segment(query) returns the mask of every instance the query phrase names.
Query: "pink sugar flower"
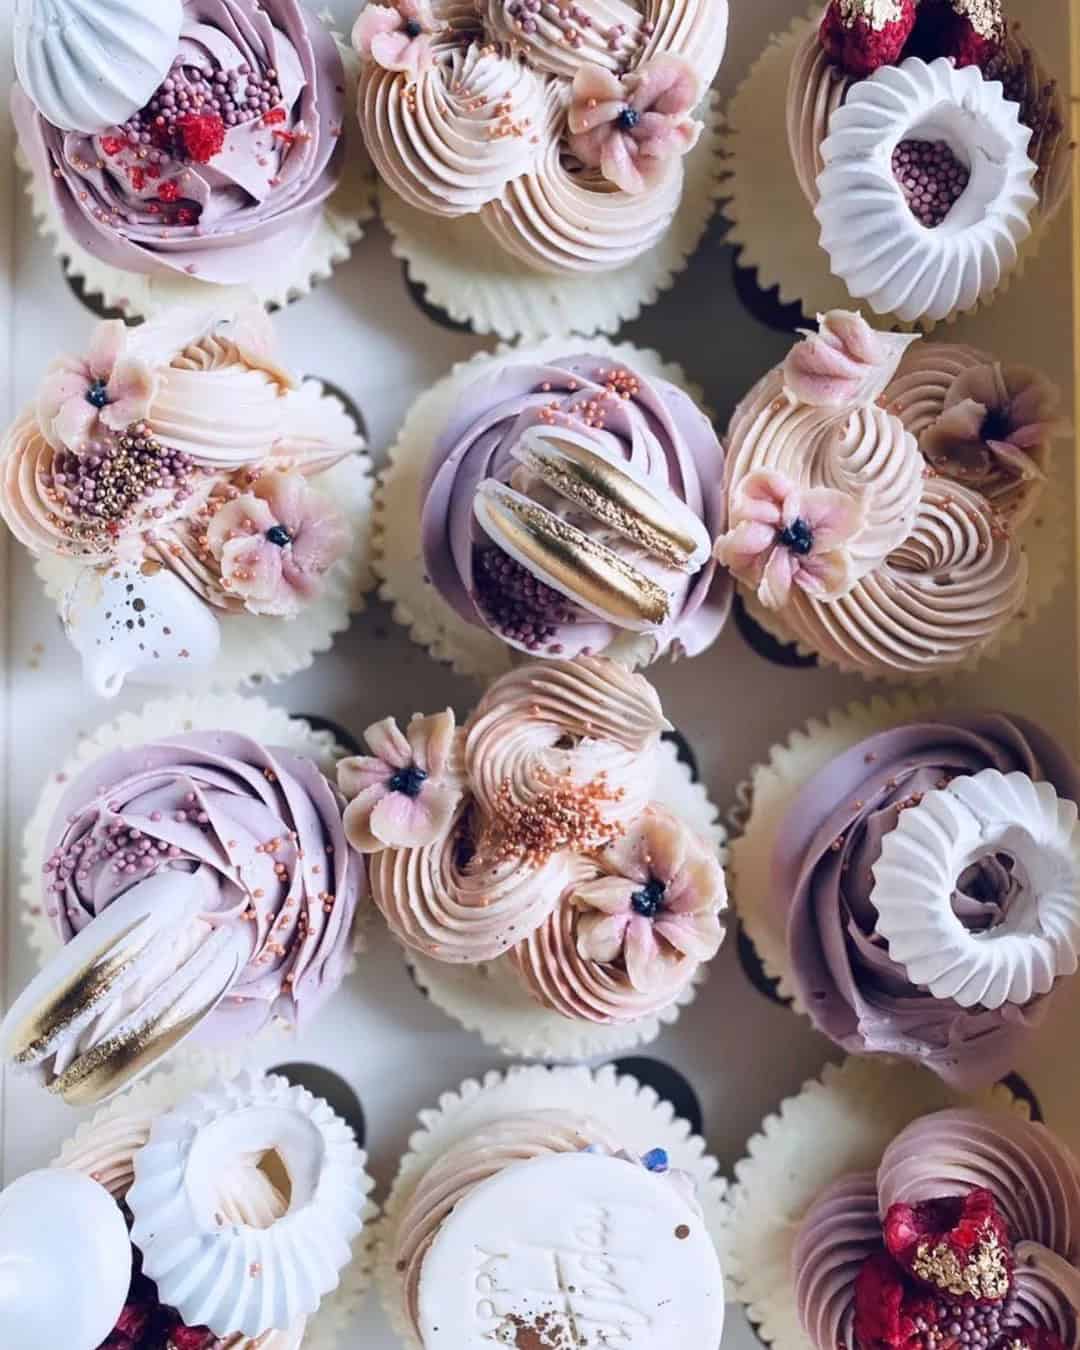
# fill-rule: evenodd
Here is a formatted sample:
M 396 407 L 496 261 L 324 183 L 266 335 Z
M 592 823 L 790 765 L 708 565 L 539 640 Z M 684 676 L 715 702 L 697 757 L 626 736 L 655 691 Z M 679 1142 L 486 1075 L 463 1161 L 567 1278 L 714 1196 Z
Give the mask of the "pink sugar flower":
M 91 441 L 123 430 L 147 416 L 158 385 L 154 371 L 142 361 L 126 354 L 129 331 L 121 320 L 102 322 L 94 331 L 85 360 L 69 356 L 60 358 L 49 370 L 38 397 L 37 415 L 43 434 L 55 450 L 66 449 L 79 453 L 89 448 Z
M 739 581 L 755 586 L 760 603 L 774 610 L 786 604 L 794 584 L 818 600 L 834 600 L 846 594 L 854 583 L 852 564 L 847 545 L 863 526 L 863 509 L 854 497 L 832 489 L 803 489 L 780 473 L 758 470 L 748 475 L 735 490 L 731 507 L 731 529 L 717 540 L 714 555 Z
M 462 779 L 458 766 L 460 739 L 452 709 L 439 714 L 413 717 L 403 734 L 392 717 L 369 726 L 363 736 L 373 755 L 344 759 L 338 766 L 338 784 L 349 801 L 343 818 L 346 835 L 353 848 L 368 855 L 389 848 L 418 848 L 434 842 L 451 822 L 462 795 Z
M 432 66 L 432 37 L 436 30 L 436 24 L 430 6 L 423 0 L 397 0 L 393 5 L 368 3 L 359 15 L 352 33 L 352 44 L 361 56 L 372 60 L 384 69 L 405 73 L 413 83 Z
M 696 963 L 710 960 L 719 949 L 725 932 L 718 914 L 726 907 L 726 887 L 723 872 L 712 850 L 702 839 L 663 808 L 654 804 L 648 807 L 617 844 L 606 850 L 598 859 L 607 876 L 578 885 L 571 894 L 572 903 L 582 912 L 577 924 L 577 948 L 582 958 L 603 964 L 623 960 L 630 983 L 638 991 L 648 991 L 663 981 L 671 965 L 688 960 Z
M 312 488 L 301 474 L 270 472 L 259 477 L 250 490 L 224 503 L 207 525 L 207 546 L 220 568 L 222 584 L 230 595 L 241 598 L 249 612 L 279 617 L 292 617 L 319 592 L 325 574 L 347 551 L 348 535 L 344 521 L 326 496 Z
M 694 68 L 678 57 L 663 54 L 621 78 L 591 63 L 582 64 L 575 75 L 569 112 L 570 150 L 588 167 L 599 167 L 605 178 L 627 193 L 639 194 L 659 178 L 672 158 L 687 154 L 697 142 L 703 126 L 689 116 L 702 95 Z

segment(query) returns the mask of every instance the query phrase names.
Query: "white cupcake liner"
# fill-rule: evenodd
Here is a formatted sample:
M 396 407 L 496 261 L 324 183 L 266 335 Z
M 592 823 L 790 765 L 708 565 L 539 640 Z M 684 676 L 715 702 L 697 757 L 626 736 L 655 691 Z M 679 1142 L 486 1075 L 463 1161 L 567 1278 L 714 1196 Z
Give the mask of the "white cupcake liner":
M 657 352 L 602 338 L 563 335 L 523 348 L 499 347 L 494 353 L 480 352 L 459 364 L 413 403 L 379 478 L 375 493 L 374 570 L 381 579 L 378 595 L 393 606 L 393 619 L 408 628 L 413 641 L 429 650 L 434 659 L 448 663 L 459 674 L 493 680 L 511 668 L 518 654 L 485 627 L 468 623 L 443 599 L 427 577 L 420 539 L 421 494 L 433 447 L 446 426 L 450 414 L 469 386 L 497 365 L 526 364 L 587 351 L 627 363 L 648 377 L 663 379 L 683 389 L 701 407 L 703 391 L 688 381 L 680 365 L 664 361 Z
M 543 1006 L 532 997 L 507 956 L 477 966 L 440 962 L 411 951 L 406 956 L 417 981 L 437 1007 L 507 1056 L 552 1061 L 573 1061 L 618 1054 L 654 1041 L 665 1027 L 674 1024 L 683 1009 L 693 1002 L 708 973 L 708 963 L 699 966 L 691 983 L 670 1007 L 632 1023 L 607 1025 L 573 1020 Z M 665 740 L 660 747 L 660 765 L 655 798 L 715 845 L 722 862 L 726 859 L 726 831 L 703 785 L 692 778 L 689 768 L 678 759 L 675 744 Z
M 66 1151 L 80 1145 L 98 1128 L 131 1112 L 152 1112 L 156 1115 L 169 1111 L 216 1079 L 233 1076 L 239 1067 L 236 1055 L 203 1053 L 189 1055 L 182 1063 L 151 1075 L 108 1103 L 88 1121 L 83 1122 L 64 1146 L 53 1166 L 61 1165 Z M 379 1209 L 370 1198 L 375 1183 L 367 1172 L 367 1153 L 362 1151 L 361 1164 L 364 1169 L 364 1191 L 366 1199 L 363 1215 L 364 1226 L 353 1242 L 351 1263 L 341 1271 L 338 1286 L 322 1300 L 317 1311 L 308 1320 L 302 1343 L 303 1350 L 334 1350 L 344 1334 L 354 1326 L 358 1310 L 370 1287 L 373 1275 Z M 254 1342 L 243 1341 L 242 1350 L 252 1350 Z
M 718 94 L 711 92 L 703 111 L 706 127 L 695 149 L 687 157 L 683 197 L 673 223 L 660 241 L 635 261 L 613 272 L 591 272 L 562 277 L 531 271 L 502 250 L 476 215 L 447 219 L 417 210 L 380 183 L 379 211 L 391 235 L 394 255 L 405 261 L 411 280 L 425 288 L 428 301 L 446 311 L 453 321 L 469 324 L 475 333 L 534 342 L 552 333 L 613 333 L 673 285 L 701 241 L 722 191 L 721 110 Z
M 393 1329 L 410 1350 L 423 1350 L 404 1317 L 400 1294 L 401 1278 L 393 1260 L 397 1231 L 403 1211 L 423 1176 L 446 1152 L 501 1118 L 543 1110 L 561 1109 L 592 1119 L 612 1132 L 631 1151 L 643 1153 L 656 1146 L 667 1150 L 672 1167 L 686 1172 L 694 1179 L 707 1226 L 726 1274 L 728 1260 L 725 1239 L 728 1228 L 726 1209 L 726 1183 L 718 1174 L 718 1162 L 706 1153 L 704 1139 L 690 1133 L 690 1125 L 651 1089 L 608 1065 L 594 1072 L 584 1067 L 548 1069 L 540 1066 L 511 1068 L 506 1074 L 491 1071 L 480 1081 L 469 1079 L 454 1092 L 443 1094 L 436 1107 L 420 1112 L 421 1128 L 412 1135 L 378 1224 L 375 1278 L 382 1304 Z
M 311 759 L 333 782 L 337 761 L 349 752 L 335 743 L 332 732 L 314 730 L 308 723 L 259 698 L 234 694 L 211 695 L 180 694 L 148 703 L 136 713 L 125 713 L 80 739 L 77 750 L 59 770 L 48 777 L 23 833 L 19 899 L 19 915 L 39 970 L 62 946 L 43 904 L 42 872 L 49 826 L 69 785 L 97 759 L 115 750 L 132 748 L 153 740 L 204 730 L 226 729 L 245 735 L 265 745 L 283 748 Z M 364 905 L 360 908 L 354 930 L 354 954 L 363 950 Z M 204 1052 L 181 1049 L 170 1054 L 170 1064 Z M 269 1035 L 280 1029 L 271 1024 L 259 1035 Z
M 774 35 L 727 107 L 724 147 L 728 156 L 729 174 L 721 209 L 731 226 L 726 240 L 739 250 L 739 266 L 756 271 L 760 289 L 777 287 L 781 304 L 801 304 L 806 316 L 863 303 L 851 297 L 845 284 L 831 272 L 829 258 L 819 244 L 820 228 L 790 161 L 786 120 L 788 77 L 797 46 L 819 25 L 825 4 L 816 3 L 806 19 L 797 19 L 785 33 Z M 1021 247 L 1019 263 L 1003 280 L 996 293 L 974 308 L 944 320 L 947 325 L 980 312 L 1022 276 L 1027 264 L 1038 252 L 1041 222 L 1035 217 L 1033 233 Z M 881 326 L 916 327 L 929 333 L 939 326 L 929 319 L 907 326 L 891 315 L 880 315 L 874 320 Z
M 780 643 L 794 646 L 801 657 L 816 656 L 821 665 L 855 674 L 869 682 L 891 685 L 923 685 L 933 682 L 948 683 L 1008 657 L 1030 626 L 1047 611 L 1066 575 L 1071 543 L 1070 505 L 1059 474 L 1052 473 L 1032 516 L 1017 531 L 1030 565 L 1024 608 L 988 642 L 965 660 L 920 673 L 907 672 L 885 673 L 837 662 L 784 629 L 780 612 L 770 610 L 759 602 L 755 593 L 744 586 L 737 588 L 748 614 L 762 629 Z M 1064 440 L 1055 452 L 1063 457 L 1072 450 Z
M 327 573 L 318 596 L 290 619 L 221 610 L 214 612 L 220 623 L 221 645 L 217 660 L 210 669 L 185 672 L 183 688 L 209 690 L 284 680 L 309 667 L 317 654 L 330 650 L 336 636 L 347 629 L 353 614 L 361 611 L 375 580 L 371 565 L 375 483 L 367 450 L 354 453 L 324 472 L 308 478 L 308 486 L 329 498 L 343 517 L 351 540 L 349 552 Z M 44 553 L 35 559 L 35 568 L 50 599 L 59 606 L 64 594 L 86 567 L 69 558 Z M 137 672 L 130 677 L 131 685 L 139 685 Z M 334 393 L 323 395 L 341 403 Z
M 303 250 L 275 259 L 273 267 L 263 267 L 245 286 L 223 286 L 165 270 L 153 276 L 130 272 L 103 263 L 75 242 L 65 227 L 45 185 L 37 180 L 21 150 L 17 151 L 17 164 L 29 176 L 26 186 L 38 231 L 50 241 L 68 279 L 80 281 L 86 296 L 100 296 L 102 307 L 121 311 L 127 318 L 150 318 L 176 305 L 220 304 L 232 296 L 242 302 L 253 290 L 261 304 L 280 308 L 310 292 L 317 282 L 329 280 L 334 266 L 346 261 L 375 213 L 375 174 L 358 135 L 346 133 L 341 182 L 323 207 L 318 224 Z M 358 60 L 350 45 L 337 33 L 333 34 L 344 61 L 346 81 L 345 127 L 353 126 Z
M 731 1292 L 743 1303 L 761 1338 L 777 1350 L 814 1350 L 800 1324 L 795 1298 L 792 1256 L 802 1219 L 817 1196 L 844 1174 L 875 1169 L 886 1147 L 912 1120 L 956 1105 L 1028 1116 L 1028 1108 L 1001 1085 L 968 1097 L 955 1093 L 929 1072 L 910 1065 L 890 1065 L 850 1058 L 841 1065 L 828 1065 L 820 1080 L 812 1080 L 764 1121 L 760 1132 L 748 1141 L 747 1156 L 735 1166 L 736 1182 L 729 1193 L 725 1241 Z

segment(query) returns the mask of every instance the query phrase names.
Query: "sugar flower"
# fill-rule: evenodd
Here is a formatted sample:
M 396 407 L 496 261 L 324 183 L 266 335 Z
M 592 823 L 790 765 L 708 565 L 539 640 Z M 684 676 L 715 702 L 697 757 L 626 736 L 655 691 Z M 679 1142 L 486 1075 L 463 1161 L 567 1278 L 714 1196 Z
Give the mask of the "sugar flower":
M 233 596 L 240 597 L 251 613 L 291 617 L 318 592 L 326 573 L 347 552 L 348 538 L 344 523 L 328 497 L 311 487 L 299 473 L 272 472 L 261 475 L 249 490 L 225 502 L 212 517 L 207 528 L 207 548 L 219 567 L 223 586 Z
M 414 717 L 403 734 L 392 717 L 371 725 L 363 735 L 372 755 L 347 758 L 338 765 L 338 784 L 349 801 L 343 818 L 349 844 L 362 853 L 377 853 L 388 847 L 415 848 L 431 844 L 451 822 L 462 795 L 463 786 L 459 763 L 459 738 L 452 709 L 438 714 Z
M 61 357 L 49 370 L 39 394 L 36 414 L 43 433 L 53 449 L 68 449 L 78 453 L 88 449 L 94 440 L 122 431 L 148 414 L 158 383 L 152 367 L 127 352 L 129 330 L 121 320 L 103 322 L 94 331 L 85 360 L 71 356 Z
M 436 24 L 430 6 L 423 0 L 398 0 L 392 5 L 368 3 L 359 15 L 352 33 L 353 46 L 359 53 L 385 69 L 405 73 L 412 82 L 428 70 L 432 63 L 432 37 L 436 30 Z
M 795 585 L 817 600 L 834 600 L 845 594 L 855 582 L 848 544 L 862 529 L 863 509 L 854 497 L 829 488 L 804 489 L 780 473 L 759 471 L 749 474 L 736 488 L 731 506 L 731 528 L 716 541 L 715 556 L 739 581 L 756 587 L 758 600 L 772 610 L 785 605 Z
M 592 63 L 583 63 L 575 75 L 569 112 L 570 150 L 587 166 L 600 168 L 605 178 L 627 193 L 639 194 L 660 176 L 673 157 L 685 155 L 694 147 L 701 133 L 701 123 L 689 116 L 701 97 L 697 75 L 690 65 L 676 56 L 662 55 L 621 78 Z
M 719 949 L 724 931 L 718 914 L 727 906 L 724 875 L 714 854 L 699 837 L 664 809 L 652 804 L 618 841 L 598 857 L 605 876 L 577 885 L 570 898 L 582 913 L 577 924 L 577 950 L 584 959 L 607 964 L 622 959 L 632 986 L 645 992 L 662 982 L 671 964 L 687 960 L 698 962 L 710 960 Z

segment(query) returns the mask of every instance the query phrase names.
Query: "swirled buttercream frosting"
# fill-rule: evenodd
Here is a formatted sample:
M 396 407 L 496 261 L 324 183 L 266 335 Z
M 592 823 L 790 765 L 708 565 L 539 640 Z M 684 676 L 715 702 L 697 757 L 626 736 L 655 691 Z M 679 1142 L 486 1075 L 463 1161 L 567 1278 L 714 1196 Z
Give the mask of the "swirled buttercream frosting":
M 568 657 L 630 645 L 646 661 L 666 650 L 697 655 L 718 636 L 730 608 L 730 584 L 710 559 L 711 542 L 723 527 L 723 454 L 711 424 L 686 393 L 660 378 L 649 378 L 611 357 L 576 355 L 552 360 L 507 362 L 467 387 L 449 414 L 430 461 L 421 506 L 422 543 L 427 573 L 438 594 L 468 623 L 486 627 L 514 647 L 531 654 Z
M 268 748 L 237 732 L 198 732 L 107 754 L 92 765 L 66 791 L 49 830 L 43 868 L 43 903 L 64 947 L 30 986 L 5 1023 L 6 1052 L 69 1100 L 97 1100 L 145 1068 L 196 1029 L 204 1043 L 250 1036 L 272 1019 L 294 1026 L 313 1016 L 341 982 L 351 958 L 353 919 L 366 888 L 360 862 L 346 844 L 340 797 L 313 762 L 287 751 Z
M 876 333 L 859 315 L 835 312 L 819 318 L 819 333 L 807 334 L 783 363 L 764 378 L 734 412 L 726 445 L 727 532 L 718 539 L 714 554 L 774 617 L 778 629 L 835 665 L 867 675 L 924 675 L 968 663 L 995 642 L 1024 605 L 1029 565 L 1017 530 L 1033 512 L 1048 477 L 1052 441 L 1060 431 L 1057 391 L 1034 370 L 1000 365 L 992 356 L 959 345 L 923 343 Z
M 583 5 L 558 8 L 531 0 L 486 0 L 470 14 L 446 0 L 431 6 L 414 0 L 371 1 L 361 13 L 352 36 L 361 58 L 358 114 L 366 145 L 383 181 L 410 205 L 429 214 L 452 217 L 477 213 L 497 244 L 529 270 L 559 275 L 617 270 L 648 251 L 670 227 L 682 199 L 683 159 L 704 126 L 695 113 L 721 62 L 726 39 L 727 0 L 653 0 L 642 10 L 621 0 L 584 0 Z
M 851 1053 L 883 1053 L 912 1058 L 964 1091 L 1010 1073 L 1024 1043 L 1040 1024 L 1057 981 L 1053 972 L 1036 992 L 1002 985 L 1003 998 L 994 997 L 986 985 L 981 1000 L 930 988 L 935 979 L 906 962 L 909 951 L 936 930 L 940 943 L 958 942 L 955 969 L 975 973 L 999 957 L 1018 976 L 1049 934 L 1069 931 L 1070 897 L 1060 923 L 1039 910 L 1055 894 L 1055 867 L 1074 865 L 1080 771 L 1050 736 L 1025 719 L 1000 713 L 953 713 L 872 736 L 842 753 L 800 787 L 778 828 L 773 859 L 772 906 L 780 925 L 786 925 L 789 960 L 800 1002 L 816 1026 Z M 898 926 L 886 908 L 885 872 L 896 842 L 921 829 L 923 864 L 908 873 L 910 904 Z M 933 824 L 937 799 L 956 796 L 960 834 Z M 1040 822 L 1038 793 L 1047 795 L 1053 827 L 1047 834 Z M 991 798 L 965 808 L 962 799 L 979 785 Z M 1067 940 L 1064 971 L 1076 968 L 1076 937 Z M 961 836 L 979 841 L 957 853 L 953 841 Z M 922 879 L 934 873 L 933 858 L 943 864 L 924 892 Z M 919 894 L 929 905 L 920 920 Z
M 50 105 L 34 106 L 34 87 L 16 86 L 13 106 L 20 142 L 39 182 L 47 189 L 68 233 L 83 248 L 110 266 L 149 275 L 174 273 L 221 284 L 249 284 L 266 262 L 268 249 L 285 255 L 304 248 L 340 175 L 338 148 L 346 110 L 342 60 L 329 33 L 298 0 L 184 0 L 180 38 L 158 88 L 123 121 L 107 121 L 89 131 L 66 131 L 47 120 Z
M 1077 1231 L 1080 1220 L 1080 1168 L 1070 1151 L 1045 1127 L 1004 1112 L 953 1109 L 920 1118 L 899 1134 L 886 1150 L 876 1171 L 843 1175 L 821 1193 L 802 1220 L 793 1255 L 796 1306 L 801 1324 L 816 1350 L 877 1350 L 904 1345 L 926 1350 L 967 1332 L 967 1344 L 998 1350 L 1016 1346 L 1071 1350 L 1077 1343 L 1080 1302 Z
M 461 732 L 442 727 L 457 743 L 433 755 L 432 718 L 414 718 L 405 733 L 383 722 L 365 733 L 372 754 L 341 762 L 338 781 L 351 801 L 344 816 L 348 839 L 368 856 L 372 896 L 395 936 L 410 950 L 443 962 L 477 965 L 503 957 L 538 1003 L 574 1021 L 631 1023 L 671 1005 L 720 946 L 726 894 L 722 870 L 710 844 L 653 801 L 660 736 L 667 726 L 656 693 L 644 678 L 602 658 L 524 665 L 494 683 Z

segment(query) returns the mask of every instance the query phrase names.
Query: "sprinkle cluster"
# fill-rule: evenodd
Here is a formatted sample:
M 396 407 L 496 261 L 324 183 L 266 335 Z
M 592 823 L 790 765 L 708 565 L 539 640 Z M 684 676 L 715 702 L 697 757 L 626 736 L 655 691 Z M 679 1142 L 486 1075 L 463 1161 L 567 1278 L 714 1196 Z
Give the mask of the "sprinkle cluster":
M 531 652 L 541 650 L 555 636 L 559 626 L 575 622 L 576 610 L 567 598 L 535 577 L 523 566 L 496 546 L 490 545 L 477 550 L 474 556 L 473 575 L 476 602 L 491 626 L 510 640 L 519 643 Z M 558 649 L 550 646 L 549 651 L 558 654 Z
M 561 35 L 560 40 L 563 45 L 577 51 L 583 46 L 586 32 L 596 26 L 591 16 L 572 0 L 512 0 L 506 10 L 517 29 L 529 37 L 538 33 L 541 20 L 547 20 Z M 623 53 L 621 64 L 623 68 L 629 66 L 641 45 L 654 34 L 654 25 L 647 21 L 632 36 L 626 23 L 617 23 L 596 31 L 611 53 Z
M 893 153 L 892 166 L 894 175 L 914 216 L 928 229 L 936 228 L 943 223 L 966 189 L 970 180 L 970 172 L 944 140 L 932 141 L 909 139 L 900 142 Z
M 621 835 L 620 825 L 604 813 L 605 809 L 621 801 L 625 794 L 624 788 L 613 789 L 603 772 L 587 783 L 577 783 L 568 775 L 564 778 L 550 777 L 547 792 L 525 803 L 517 802 L 510 781 L 500 783 L 495 798 L 495 818 L 489 826 L 491 837 L 482 841 L 480 852 L 497 862 L 518 858 L 535 866 L 541 866 L 558 853 L 567 850 L 578 853 L 598 852 L 614 844 Z

